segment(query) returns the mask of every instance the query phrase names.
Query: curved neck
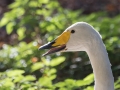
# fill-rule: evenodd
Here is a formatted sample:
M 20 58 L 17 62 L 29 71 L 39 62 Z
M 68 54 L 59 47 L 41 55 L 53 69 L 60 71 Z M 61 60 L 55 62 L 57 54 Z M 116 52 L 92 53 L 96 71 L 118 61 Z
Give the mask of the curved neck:
M 90 46 L 88 50 L 86 51 L 90 59 L 93 70 L 94 75 L 95 79 L 95 90 L 114 90 L 114 80 L 112 72 L 111 67 L 108 56 L 107 52 L 103 43 L 104 42 L 100 43 L 102 42 L 98 43 L 94 43 L 94 45 Z

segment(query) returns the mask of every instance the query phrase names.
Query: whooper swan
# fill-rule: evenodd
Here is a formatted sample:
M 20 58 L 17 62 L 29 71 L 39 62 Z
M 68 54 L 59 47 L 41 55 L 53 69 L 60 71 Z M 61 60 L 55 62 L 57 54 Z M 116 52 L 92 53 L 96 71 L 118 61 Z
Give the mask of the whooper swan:
M 59 36 L 54 40 L 52 42 L 48 42 L 48 43 L 40 47 L 39 49 L 51 49 L 42 56 L 47 55 L 56 52 L 63 51 L 61 52 L 76 51 L 86 51 L 90 59 L 91 64 L 92 66 L 95 79 L 95 85 L 94 89 L 97 90 L 114 90 L 114 80 L 112 72 L 111 67 L 108 56 L 107 52 L 100 35 L 92 26 L 85 22 L 78 22 L 70 26 Z

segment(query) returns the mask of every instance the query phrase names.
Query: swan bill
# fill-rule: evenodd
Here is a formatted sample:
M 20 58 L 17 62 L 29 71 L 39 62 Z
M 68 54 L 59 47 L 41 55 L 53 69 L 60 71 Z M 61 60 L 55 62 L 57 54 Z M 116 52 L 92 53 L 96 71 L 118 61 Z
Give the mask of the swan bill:
M 51 54 L 57 52 L 63 51 L 66 47 L 66 45 L 62 45 L 57 47 L 52 48 L 41 56 L 47 56 L 45 55 Z
M 70 32 L 68 31 L 66 31 L 64 32 L 54 40 L 52 42 L 48 42 L 48 43 L 40 47 L 39 46 L 39 50 L 44 49 L 51 49 L 49 51 L 42 55 L 43 56 L 57 52 L 59 52 L 65 50 L 66 46 L 66 44 L 68 41 L 70 37 Z
M 66 45 L 65 44 L 58 46 L 51 46 L 56 42 L 52 41 L 54 42 L 50 42 L 40 47 L 39 50 L 44 49 L 51 49 L 44 54 L 41 56 L 47 56 L 45 55 L 51 54 L 57 52 L 59 52 L 65 49 L 66 47 Z

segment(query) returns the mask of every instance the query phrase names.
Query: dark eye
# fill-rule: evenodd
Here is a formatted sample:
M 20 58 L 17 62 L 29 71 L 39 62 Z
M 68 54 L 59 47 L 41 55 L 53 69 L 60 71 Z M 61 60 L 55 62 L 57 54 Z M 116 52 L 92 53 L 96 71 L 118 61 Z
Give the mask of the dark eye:
M 75 33 L 75 30 L 71 30 L 71 33 Z

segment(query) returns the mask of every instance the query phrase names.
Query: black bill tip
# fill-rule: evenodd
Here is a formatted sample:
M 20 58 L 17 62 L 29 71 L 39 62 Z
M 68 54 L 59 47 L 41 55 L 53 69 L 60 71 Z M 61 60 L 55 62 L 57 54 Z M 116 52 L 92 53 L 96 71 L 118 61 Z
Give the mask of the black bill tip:
M 42 55 L 42 56 L 46 56 L 46 55 L 50 54 L 64 50 L 66 47 L 66 45 L 60 45 L 62 46 L 55 47 L 50 49 L 49 51 Z
M 45 49 L 49 49 L 54 47 L 52 45 L 56 42 L 54 41 L 51 42 L 48 42 L 48 43 L 44 45 L 39 47 L 38 50 Z

